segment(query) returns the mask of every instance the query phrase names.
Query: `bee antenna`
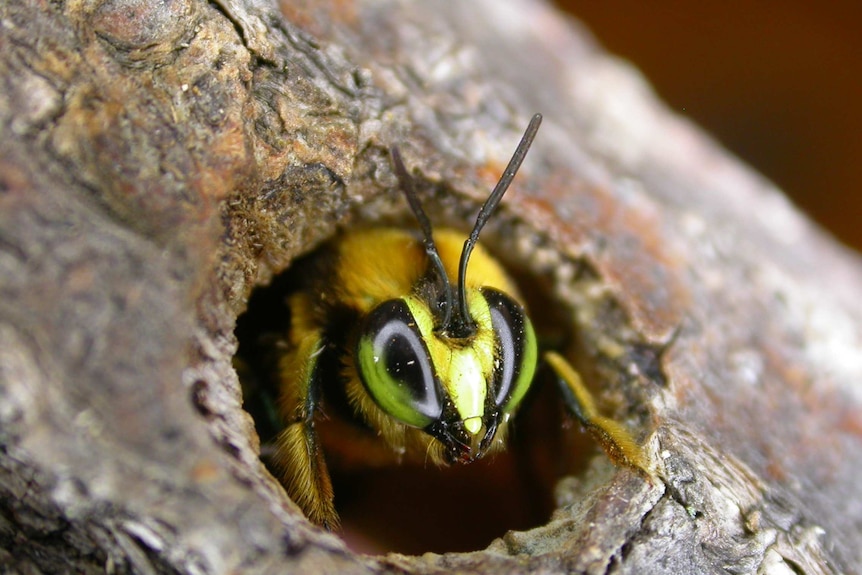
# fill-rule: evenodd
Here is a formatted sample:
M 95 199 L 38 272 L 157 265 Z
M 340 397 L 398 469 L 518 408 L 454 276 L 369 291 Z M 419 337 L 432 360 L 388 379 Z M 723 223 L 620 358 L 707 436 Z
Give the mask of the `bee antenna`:
M 447 330 L 451 322 L 454 294 L 438 251 L 433 239 L 431 224 L 419 201 L 414 188 L 412 179 L 403 162 L 398 147 L 393 145 L 389 150 L 395 167 L 395 172 L 402 190 L 423 232 L 423 242 L 426 253 L 437 272 L 438 280 L 442 285 L 444 297 L 442 316 L 439 322 L 440 329 Z M 439 316 L 439 306 L 435 311 L 435 316 Z M 439 305 L 438 302 L 430 302 L 434 305 Z
M 472 232 L 464 244 L 460 258 L 458 284 L 459 314 L 456 337 L 467 337 L 476 330 L 469 313 L 466 294 L 466 274 L 469 257 L 478 239 L 480 232 L 509 187 L 522 163 L 534 139 L 542 121 L 542 115 L 537 113 L 532 118 L 514 153 L 500 179 L 492 192 L 481 208 Z

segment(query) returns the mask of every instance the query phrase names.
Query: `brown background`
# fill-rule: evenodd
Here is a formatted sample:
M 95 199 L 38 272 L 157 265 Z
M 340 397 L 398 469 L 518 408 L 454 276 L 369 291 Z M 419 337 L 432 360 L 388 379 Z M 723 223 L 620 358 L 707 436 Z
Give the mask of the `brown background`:
M 780 3 L 755 2 L 623 1 L 559 0 L 560 4 L 583 22 L 607 50 L 636 64 L 670 108 L 693 119 L 735 153 L 781 187 L 794 202 L 844 242 L 862 249 L 862 195 L 859 191 L 862 174 L 862 5 L 848 0 L 815 3 L 798 1 Z

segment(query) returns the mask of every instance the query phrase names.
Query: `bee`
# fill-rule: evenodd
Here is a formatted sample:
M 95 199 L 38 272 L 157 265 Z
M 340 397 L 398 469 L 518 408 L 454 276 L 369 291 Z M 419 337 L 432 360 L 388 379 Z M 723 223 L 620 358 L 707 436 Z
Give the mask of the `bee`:
M 500 265 L 478 243 L 478 236 L 513 180 L 539 128 L 542 116 L 534 115 L 504 173 L 480 211 L 469 237 L 450 229 L 433 230 L 414 189 L 413 182 L 396 146 L 389 150 L 398 182 L 419 224 L 421 234 L 397 228 L 376 228 L 347 232 L 333 240 L 303 271 L 304 286 L 287 297 L 291 322 L 278 368 L 280 383 L 279 407 L 284 427 L 275 440 L 274 465 L 288 493 L 310 520 L 331 530 L 339 526 L 330 477 L 317 429 L 321 404 L 325 402 L 327 419 L 339 415 L 351 423 L 345 432 L 371 440 L 395 461 L 411 458 L 440 465 L 469 463 L 505 447 L 509 424 L 530 389 L 540 360 L 536 334 L 515 286 Z M 623 425 L 600 415 L 576 371 L 556 352 L 546 352 L 543 357 L 559 378 L 561 395 L 569 412 L 593 433 L 613 461 L 639 469 L 647 469 L 641 449 Z

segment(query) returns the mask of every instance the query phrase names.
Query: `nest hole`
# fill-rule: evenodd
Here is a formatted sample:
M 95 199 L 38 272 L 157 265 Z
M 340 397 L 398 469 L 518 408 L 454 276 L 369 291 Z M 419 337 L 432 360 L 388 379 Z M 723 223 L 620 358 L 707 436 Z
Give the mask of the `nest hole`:
M 327 458 L 333 482 L 336 508 L 343 524 L 340 534 L 353 551 L 367 553 L 394 552 L 412 554 L 474 551 L 483 549 L 510 530 L 524 530 L 546 524 L 555 508 L 554 487 L 561 476 L 580 473 L 598 451 L 591 439 L 565 417 L 551 374 L 540 365 L 533 387 L 510 427 L 509 449 L 467 465 L 437 467 L 432 464 L 341 468 Z M 278 276 L 268 285 L 253 290 L 246 312 L 238 318 L 236 330 L 239 346 L 235 363 L 243 388 L 244 406 L 254 420 L 261 443 L 261 458 L 269 468 L 274 439 L 281 429 L 277 408 L 280 383 L 276 363 L 291 321 L 285 297 L 297 287 L 296 264 Z M 562 314 L 553 311 L 550 278 L 539 278 L 514 266 L 506 266 L 518 285 L 543 346 L 575 348 Z

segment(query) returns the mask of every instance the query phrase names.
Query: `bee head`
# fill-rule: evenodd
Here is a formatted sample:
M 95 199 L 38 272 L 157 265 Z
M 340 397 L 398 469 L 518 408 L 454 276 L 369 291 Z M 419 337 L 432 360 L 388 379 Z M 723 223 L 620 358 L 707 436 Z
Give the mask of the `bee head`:
M 531 385 L 537 362 L 537 344 L 535 334 L 522 306 L 509 295 L 489 287 L 468 290 L 466 280 L 467 266 L 481 230 L 509 187 L 535 136 L 542 119 L 538 113 L 533 118 L 500 180 L 480 210 L 474 227 L 464 244 L 459 261 L 457 291 L 453 290 L 433 238 L 430 222 L 421 206 L 397 148 L 391 150 L 394 167 L 404 193 L 423 231 L 423 241 L 429 260 L 429 280 L 434 287 L 423 294 L 411 294 L 381 303 L 367 315 L 360 329 L 356 350 L 358 372 L 366 390 L 384 412 L 404 424 L 421 429 L 440 441 L 450 462 L 468 462 L 478 458 L 490 447 L 498 427 L 512 416 Z
M 459 341 L 444 337 L 434 331 L 434 318 L 426 303 L 413 296 L 390 300 L 377 306 L 363 321 L 356 351 L 359 375 L 367 391 L 384 412 L 404 424 L 422 429 L 440 441 L 450 462 L 467 462 L 480 457 L 490 446 L 499 425 L 513 415 L 531 384 L 537 363 L 537 342 L 533 328 L 521 305 L 505 293 L 491 287 L 469 291 L 469 308 L 475 323 L 474 334 L 467 339 Z

